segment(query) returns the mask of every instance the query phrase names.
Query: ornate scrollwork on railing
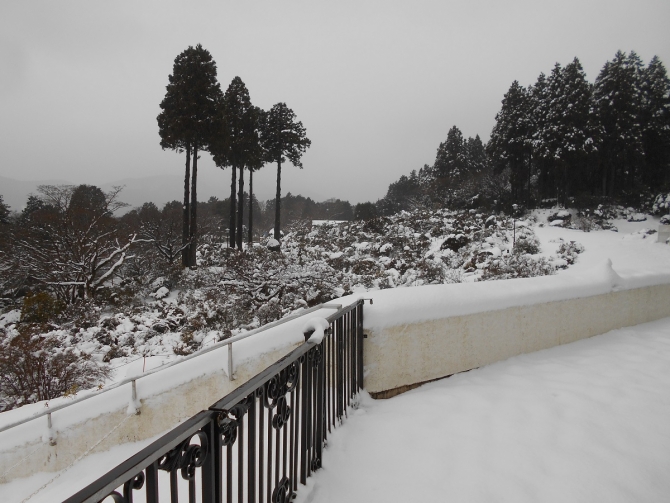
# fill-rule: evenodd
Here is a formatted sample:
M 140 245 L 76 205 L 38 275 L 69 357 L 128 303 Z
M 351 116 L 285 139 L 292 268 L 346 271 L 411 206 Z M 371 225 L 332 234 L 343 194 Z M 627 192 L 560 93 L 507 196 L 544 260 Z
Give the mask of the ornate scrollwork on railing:
M 238 434 L 238 428 L 243 416 L 247 413 L 258 393 L 257 391 L 252 393 L 236 404 L 229 410 L 222 410 L 217 417 L 218 424 L 222 438 L 222 445 L 227 446 L 233 445 L 236 442 Z
M 187 480 L 192 480 L 195 475 L 195 470 L 203 465 L 208 454 L 208 440 L 207 436 L 202 430 L 195 434 L 167 453 L 158 461 L 158 469 L 171 472 L 180 468 L 182 477 Z M 196 444 L 191 444 L 191 442 L 196 435 L 200 441 L 200 445 Z
M 264 403 L 265 407 L 273 409 L 278 405 L 280 397 L 285 397 L 286 394 L 293 391 L 297 386 L 299 381 L 300 359 L 292 363 L 281 371 L 267 382 L 264 387 Z
M 300 364 L 304 359 L 298 359 L 282 370 L 265 384 L 263 394 L 262 392 L 264 407 L 271 409 L 276 409 L 276 413 L 272 418 L 272 424 L 275 429 L 281 429 L 287 422 L 290 419 L 292 411 L 287 402 L 286 395 L 295 390 L 299 382 Z
M 292 489 L 292 485 L 289 478 L 285 477 L 280 480 L 280 481 L 274 490 L 272 494 L 272 503 L 289 503 L 296 496 Z
M 318 345 L 309 351 L 308 356 L 309 360 L 314 368 L 318 368 L 318 367 L 321 362 L 323 357 L 321 345 Z
M 219 414 L 217 419 L 221 434 L 222 440 L 222 445 L 225 446 L 233 445 L 237 439 L 237 433 L 238 423 L 235 419 L 228 417 L 227 413 L 223 412 Z
M 106 496 L 102 501 L 105 501 L 106 499 L 111 497 L 114 503 L 133 503 L 133 496 L 132 491 L 141 489 L 144 486 L 145 478 L 144 472 L 141 472 L 123 484 L 123 496 L 118 491 L 114 491 Z
M 285 396 L 280 396 L 277 401 L 276 412 L 272 419 L 272 424 L 275 429 L 281 429 L 287 422 L 291 416 L 292 411 L 288 404 Z

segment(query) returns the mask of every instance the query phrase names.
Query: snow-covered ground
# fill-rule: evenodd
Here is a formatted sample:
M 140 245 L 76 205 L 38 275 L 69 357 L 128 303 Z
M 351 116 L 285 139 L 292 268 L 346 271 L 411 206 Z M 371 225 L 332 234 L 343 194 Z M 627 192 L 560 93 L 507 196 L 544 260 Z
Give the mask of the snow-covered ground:
M 670 374 L 668 351 L 670 339 L 670 320 L 639 328 L 624 330 L 565 347 L 517 358 L 444 381 L 386 402 L 364 401 L 363 406 L 336 435 L 326 457 L 336 463 L 338 448 L 344 453 L 351 443 L 361 443 L 360 437 L 349 441 L 345 435 L 360 435 L 353 432 L 361 422 L 378 414 L 382 417 L 398 416 L 399 423 L 394 427 L 382 422 L 372 428 L 363 426 L 363 434 L 376 438 L 377 430 L 388 432 L 388 436 L 372 445 L 379 445 L 387 459 L 393 459 L 388 453 L 392 451 L 397 455 L 404 455 L 418 467 L 420 459 L 432 460 L 418 475 L 399 476 L 396 468 L 390 467 L 386 472 L 395 474 L 393 484 L 386 486 L 404 491 L 414 487 L 413 495 L 420 495 L 425 478 L 430 475 L 437 481 L 459 485 L 442 487 L 440 499 L 448 498 L 463 501 L 477 500 L 477 493 L 467 497 L 450 496 L 449 490 L 458 491 L 470 484 L 483 491 L 482 500 L 506 500 L 500 495 L 514 486 L 514 481 L 519 481 L 521 489 L 507 500 L 550 501 L 549 496 L 534 497 L 533 486 L 523 485 L 528 470 L 539 471 L 534 478 L 541 480 L 541 476 L 552 481 L 537 486 L 556 489 L 568 485 L 569 467 L 575 464 L 586 481 L 590 469 L 597 475 L 618 473 L 636 460 L 647 460 L 647 444 L 659 445 L 653 452 L 660 453 L 661 446 L 668 453 L 668 431 L 651 428 L 621 433 L 623 445 L 618 441 L 610 443 L 608 439 L 619 426 L 629 426 L 628 419 L 633 417 L 635 424 L 645 426 L 659 418 L 651 413 L 663 405 L 666 418 L 670 416 L 668 393 Z M 628 287 L 635 286 L 636 280 L 647 285 L 653 276 L 666 283 L 670 275 L 670 246 L 658 243 L 655 234 L 648 234 L 645 229 L 658 229 L 658 219 L 650 219 L 644 222 L 613 221 L 620 232 L 598 230 L 589 233 L 548 225 L 544 214 L 540 211 L 537 216 L 544 226 L 535 225 L 535 233 L 541 243 L 541 255 L 554 258 L 559 244 L 574 241 L 583 244 L 584 250 L 570 267 L 556 271 L 561 275 L 580 277 L 591 273 L 611 259 L 614 271 L 625 280 Z M 96 454 L 96 458 L 88 458 L 61 474 L 38 474 L 28 479 L 18 480 L 0 487 L 1 501 L 22 501 L 43 484 L 56 477 L 54 481 L 27 502 L 52 500 L 57 487 L 66 487 L 69 477 L 77 477 L 93 467 L 102 469 L 102 458 L 108 461 L 113 455 Z M 413 408 L 415 403 L 401 405 L 388 416 L 384 415 L 383 408 L 433 389 L 440 390 L 444 386 L 455 389 L 450 397 L 441 398 L 439 394 L 427 399 L 437 412 L 424 418 L 431 423 L 414 427 L 408 418 L 419 418 Z M 136 361 L 118 369 L 117 379 L 137 374 L 164 363 L 161 355 Z M 611 402 L 613 407 L 621 400 L 621 405 L 639 406 L 638 413 L 626 412 L 626 416 L 598 416 L 592 420 L 590 414 L 598 404 Z M 575 443 L 582 445 L 592 432 L 594 438 L 602 440 L 603 444 L 594 445 L 592 449 L 596 454 L 582 462 L 582 457 L 570 458 L 562 449 L 569 451 Z M 381 469 L 367 464 L 358 468 L 372 481 L 384 476 Z M 440 443 L 440 431 L 462 427 L 463 435 L 452 436 L 449 444 Z M 500 386 L 495 389 L 480 385 L 465 385 L 480 374 Z M 331 461 L 324 459 L 326 469 L 314 480 L 329 484 L 327 477 L 334 477 Z M 621 383 L 635 383 L 645 375 L 656 387 L 644 383 L 627 394 Z M 331 491 L 323 489 L 317 483 L 309 501 L 329 501 L 323 494 Z M 544 382 L 550 390 L 552 381 L 556 388 L 557 398 L 548 391 L 545 397 L 549 402 L 541 407 L 539 398 L 544 396 L 540 387 Z M 492 482 L 487 493 L 478 481 L 485 475 L 475 470 L 479 466 L 489 469 L 487 478 Z M 541 451 L 553 449 L 561 454 L 547 466 L 534 459 L 543 459 L 548 453 Z M 655 487 L 638 473 L 633 487 Z M 125 446 L 113 454 L 121 459 L 139 446 Z M 611 488 L 623 487 L 622 476 L 612 476 Z M 34 413 L 30 408 L 40 406 L 36 404 L 22 410 L 11 411 L 13 416 Z M 565 415 L 562 411 L 562 404 L 582 407 Z M 586 431 L 580 431 L 574 421 L 585 416 Z M 656 335 L 642 336 L 636 331 L 650 327 Z M 551 437 L 552 427 L 560 427 L 553 444 L 544 437 Z M 425 449 L 417 443 L 428 438 L 437 439 Z M 623 447 L 633 448 L 636 441 L 641 447 L 632 456 Z M 542 424 L 546 418 L 547 425 L 522 423 L 524 416 L 528 422 L 536 419 Z M 622 380 L 617 377 L 626 369 L 633 376 Z M 457 448 L 464 450 L 457 456 L 450 458 L 450 451 Z M 509 432 L 505 424 L 495 422 L 499 416 L 509 422 Z M 547 440 L 535 449 L 533 442 L 538 439 Z M 469 421 L 468 413 L 482 413 L 481 420 L 476 415 Z M 612 369 L 606 371 L 604 359 L 614 365 Z M 404 289 L 409 296 L 416 296 L 414 289 Z M 610 454 L 613 449 L 621 453 L 620 459 Z M 617 494 L 630 496 L 626 489 L 620 489 Z M 640 500 L 636 497 L 624 497 L 621 501 Z M 611 339 L 615 342 L 610 351 L 606 342 Z M 667 470 L 669 461 L 657 462 Z M 420 433 L 431 425 L 433 433 Z M 374 501 L 383 499 L 381 495 L 366 499 Z M 535 357 L 548 364 L 533 363 Z M 423 499 L 436 499 L 436 492 Z M 552 369 L 557 371 L 552 375 L 542 373 Z M 437 459 L 444 459 L 446 464 L 435 464 Z M 597 494 L 609 495 L 609 488 Z M 576 440 L 568 437 L 573 433 L 578 436 Z M 554 363 L 552 358 L 560 360 L 565 363 Z M 483 450 L 470 452 L 469 447 Z M 301 498 L 309 498 L 303 490 Z M 538 409 L 531 407 L 538 400 Z M 592 382 L 587 379 L 588 375 L 594 376 Z M 526 448 L 533 453 L 527 453 L 520 448 Z M 528 368 L 524 367 L 526 362 L 532 362 Z M 537 379 L 530 375 L 537 371 Z M 665 390 L 657 388 L 665 383 Z M 493 464 L 489 460 L 502 459 Z M 466 282 L 476 277 L 463 278 Z M 572 499 L 569 495 L 561 500 Z M 338 438 L 344 438 L 340 445 Z M 633 368 L 635 362 L 639 368 Z
M 323 457 L 323 466 L 298 493 L 297 503 L 397 501 L 521 502 L 667 502 L 670 494 L 670 326 L 670 318 L 659 321 L 612 332 L 575 343 L 522 356 L 435 382 L 391 399 L 376 401 L 364 396 L 359 407 L 332 436 Z
M 637 278 L 653 275 L 664 275 L 670 272 L 670 246 L 657 242 L 658 234 L 647 234 L 647 231 L 658 231 L 659 219 L 647 216 L 648 220 L 640 222 L 631 222 L 621 219 L 611 221 L 618 228 L 618 232 L 600 230 L 589 232 L 546 226 L 535 226 L 535 234 L 540 240 L 543 254 L 551 254 L 560 240 L 580 242 L 584 247 L 584 252 L 580 254 L 577 261 L 567 269 L 557 271 L 558 274 L 581 275 L 602 263 L 607 258 L 611 259 L 614 270 L 621 276 L 633 282 Z M 542 222 L 547 211 L 537 211 L 538 221 Z

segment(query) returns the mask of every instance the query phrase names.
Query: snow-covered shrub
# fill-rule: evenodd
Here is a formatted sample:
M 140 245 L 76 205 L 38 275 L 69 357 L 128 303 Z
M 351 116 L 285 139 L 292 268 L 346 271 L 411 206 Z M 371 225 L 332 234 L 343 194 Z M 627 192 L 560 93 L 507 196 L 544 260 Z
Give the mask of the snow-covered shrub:
M 559 209 L 552 212 L 547 218 L 550 226 L 570 227 L 572 216 L 569 211 L 563 209 Z
M 670 225 L 670 214 L 668 214 L 663 216 L 662 216 L 660 220 L 660 224 L 665 225 Z
M 547 275 L 555 273 L 554 267 L 543 257 L 536 259 L 529 255 L 515 254 L 507 254 L 493 260 L 483 269 L 482 273 L 481 280 L 495 280 L 517 278 L 523 278 Z
M 670 212 L 670 193 L 665 194 L 658 194 L 654 200 L 652 207 L 652 214 L 659 215 L 666 214 Z
M 39 292 L 35 294 L 30 293 L 23 298 L 23 302 L 21 310 L 21 321 L 25 322 L 46 323 L 54 319 L 64 311 L 66 306 L 64 302 L 55 298 L 47 292 Z
M 521 234 L 517 239 L 513 247 L 513 252 L 516 254 L 529 254 L 534 255 L 540 252 L 540 244 L 538 239 L 534 236 L 529 236 Z
M 102 383 L 109 377 L 108 366 L 98 364 L 87 354 L 74 347 L 66 345 L 55 335 L 43 334 L 43 328 L 39 325 L 22 323 L 16 328 L 0 331 L 0 410 L 13 408 L 25 404 L 59 397 L 67 393 L 74 394 L 80 389 L 86 389 Z
M 558 258 L 565 260 L 566 263 L 570 265 L 574 264 L 577 258 L 577 255 L 583 252 L 585 248 L 581 244 L 574 241 L 570 241 L 568 242 L 562 242 L 559 246 L 557 252 Z

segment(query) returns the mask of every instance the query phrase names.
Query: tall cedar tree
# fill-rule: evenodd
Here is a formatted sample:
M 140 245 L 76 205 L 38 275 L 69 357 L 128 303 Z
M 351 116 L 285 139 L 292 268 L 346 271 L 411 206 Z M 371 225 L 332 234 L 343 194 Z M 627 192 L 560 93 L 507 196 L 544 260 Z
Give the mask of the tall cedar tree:
M 531 91 L 531 101 L 534 108 L 532 116 L 542 118 L 533 124 L 533 142 L 535 157 L 542 160 L 541 165 L 552 172 L 550 176 L 560 190 L 562 202 L 566 204 L 566 198 L 574 194 L 575 190 L 585 188 L 587 167 L 587 158 L 592 143 L 590 122 L 591 87 L 587 80 L 579 60 L 575 59 L 563 69 L 557 62 L 544 88 L 541 79 Z
M 442 185 L 446 188 L 454 188 L 454 184 L 458 182 L 466 173 L 467 167 L 467 156 L 466 143 L 461 131 L 457 126 L 453 126 L 448 133 L 446 141 L 441 143 L 438 149 L 434 166 L 435 175 L 437 179 L 442 181 Z
M 253 244 L 253 221 L 254 205 L 258 205 L 253 193 L 253 173 L 263 167 L 267 155 L 261 142 L 261 136 L 264 129 L 267 118 L 267 113 L 259 107 L 253 107 L 255 123 L 254 146 L 248 159 L 246 166 L 249 171 L 249 198 L 248 221 L 248 245 L 250 248 Z
M 217 126 L 218 130 L 212 145 L 211 152 L 216 165 L 223 168 L 230 166 L 232 170 L 230 206 L 230 246 L 242 249 L 243 204 L 244 200 L 244 168 L 251 169 L 257 169 L 261 166 L 264 155 L 260 142 L 260 127 L 262 112 L 259 108 L 252 105 L 247 88 L 240 77 L 235 77 L 224 94 L 218 107 Z M 238 194 L 236 198 L 235 190 L 236 173 L 239 168 Z
M 647 187 L 669 186 L 670 182 L 670 82 L 665 67 L 658 57 L 654 56 L 643 73 L 642 88 L 642 138 L 645 155 L 645 170 L 643 176 L 643 181 Z
M 262 134 L 262 144 L 267 154 L 266 161 L 277 163 L 277 187 L 275 205 L 274 239 L 280 240 L 281 187 L 281 165 L 288 159 L 294 166 L 302 168 L 301 157 L 312 143 L 306 136 L 306 131 L 301 122 L 296 120 L 295 113 L 283 103 L 276 103 L 267 114 Z
M 161 140 L 160 144 L 163 149 L 168 148 L 180 152 L 186 151 L 182 238 L 182 266 L 196 266 L 197 228 L 197 169 L 198 151 L 209 149 L 210 139 L 214 131 L 214 121 L 216 114 L 216 105 L 220 101 L 221 91 L 216 78 L 217 74 L 216 64 L 208 51 L 199 44 L 194 48 L 190 46 L 175 59 L 172 73 L 169 77 L 166 94 L 160 105 L 162 110 L 157 119 Z M 193 167 L 190 184 L 190 203 L 189 200 L 189 174 L 191 167 L 191 158 L 193 158 Z
M 487 149 L 498 172 L 509 168 L 512 193 L 512 200 L 521 201 L 523 189 L 526 181 L 530 182 L 531 124 L 531 117 L 530 110 L 531 102 L 529 92 L 519 85 L 518 81 L 514 81 L 502 101 L 502 108 L 496 116 L 496 120 Z M 526 203 L 530 204 L 530 183 L 528 183 L 528 190 L 526 196 Z
M 606 63 L 595 81 L 593 94 L 594 122 L 594 134 L 599 154 L 600 167 L 599 172 L 602 182 L 603 195 L 613 196 L 618 195 L 627 188 L 634 190 L 643 156 L 641 114 L 642 95 L 641 86 L 642 63 L 639 57 L 633 52 L 627 55 L 619 50 L 613 60 Z

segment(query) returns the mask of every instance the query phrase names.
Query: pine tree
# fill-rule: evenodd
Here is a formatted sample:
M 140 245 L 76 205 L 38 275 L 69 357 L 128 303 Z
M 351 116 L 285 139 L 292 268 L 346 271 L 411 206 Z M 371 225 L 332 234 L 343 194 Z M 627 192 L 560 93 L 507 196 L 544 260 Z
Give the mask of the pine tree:
M 645 168 L 643 174 L 643 181 L 648 187 L 655 188 L 670 184 L 670 82 L 665 67 L 658 57 L 654 56 L 643 72 L 641 85 L 642 91 L 642 103 L 641 118 Z
M 295 166 L 302 169 L 301 157 L 310 146 L 311 142 L 306 136 L 306 131 L 301 122 L 296 120 L 295 113 L 283 103 L 276 103 L 267 114 L 262 133 L 262 144 L 265 150 L 267 162 L 277 162 L 277 186 L 275 202 L 275 212 L 274 239 L 280 240 L 281 189 L 281 165 L 288 160 Z
M 259 108 L 252 106 L 248 90 L 240 77 L 235 77 L 224 94 L 219 104 L 218 117 L 218 131 L 211 150 L 216 165 L 223 168 L 230 166 L 232 170 L 230 206 L 230 247 L 237 246 L 241 251 L 243 238 L 242 231 L 243 224 L 244 186 L 244 168 L 251 169 L 258 169 L 262 164 L 264 155 L 260 141 L 260 135 L 262 112 Z M 238 192 L 236 197 L 235 190 L 236 173 L 239 169 Z
M 160 105 L 162 110 L 157 119 L 162 148 L 175 150 L 179 153 L 186 152 L 182 238 L 182 244 L 191 243 L 182 253 L 182 266 L 195 266 L 197 239 L 197 168 L 198 152 L 209 148 L 210 139 L 214 131 L 214 120 L 216 112 L 216 105 L 220 99 L 220 87 L 216 79 L 216 64 L 208 51 L 199 44 L 194 48 L 190 46 L 175 58 L 172 74 L 168 76 L 169 82 L 166 88 L 166 94 Z M 191 168 L 191 157 L 194 161 L 189 187 L 189 176 Z

